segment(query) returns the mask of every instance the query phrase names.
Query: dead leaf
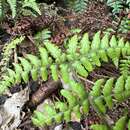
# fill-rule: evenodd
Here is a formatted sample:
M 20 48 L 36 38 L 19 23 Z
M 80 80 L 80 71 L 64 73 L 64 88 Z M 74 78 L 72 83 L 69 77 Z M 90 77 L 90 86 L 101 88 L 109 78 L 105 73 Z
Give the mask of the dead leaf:
M 15 93 L 11 96 L 13 97 L 8 98 L 5 102 L 1 107 L 0 110 L 0 114 L 2 118 L 1 129 L 4 130 L 13 130 L 18 127 L 18 126 L 21 122 L 20 115 L 21 110 L 23 106 L 26 102 L 27 101 L 29 100 L 29 92 L 27 88 L 17 93 Z

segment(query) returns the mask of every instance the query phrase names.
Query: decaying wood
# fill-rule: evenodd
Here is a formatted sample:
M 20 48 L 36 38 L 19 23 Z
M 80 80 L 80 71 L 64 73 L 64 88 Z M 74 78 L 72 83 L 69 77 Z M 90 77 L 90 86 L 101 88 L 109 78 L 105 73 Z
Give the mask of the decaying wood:
M 61 86 L 62 85 L 60 81 L 51 81 L 51 82 L 43 84 L 32 96 L 31 101 L 33 104 L 33 105 L 37 105 L 40 104 L 40 103 L 51 95 L 53 95 L 51 94 L 58 90 Z

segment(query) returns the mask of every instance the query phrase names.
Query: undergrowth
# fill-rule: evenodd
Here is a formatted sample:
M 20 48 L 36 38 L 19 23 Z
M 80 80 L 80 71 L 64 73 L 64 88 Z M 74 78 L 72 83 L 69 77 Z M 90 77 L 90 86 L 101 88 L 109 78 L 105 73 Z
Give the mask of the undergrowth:
M 27 9 L 32 9 L 34 11 L 38 14 L 41 14 L 40 9 L 39 11 L 38 4 L 37 5 L 36 0 L 19 0 L 21 1 L 15 0 L 6 0 L 8 1 L 1 0 L 0 3 L 0 17 L 4 17 L 4 13 L 7 11 L 7 7 L 9 6 L 12 13 L 12 18 L 15 18 L 18 12 L 21 12 L 19 11 L 29 8 Z M 20 5 L 22 6 L 19 6 Z
M 24 58 L 19 56 L 19 63 L 13 63 L 14 69 L 7 68 L 8 72 L 3 76 L 3 80 L 0 82 L 1 88 L 0 92 L 2 93 L 9 87 L 13 86 L 22 82 L 23 80 L 26 84 L 30 78 L 30 73 L 32 78 L 35 81 L 40 78 L 45 82 L 48 78 L 49 72 L 51 75 L 53 80 L 57 81 L 58 79 L 62 79 L 64 83 L 70 85 L 69 89 L 61 89 L 61 95 L 66 98 L 66 102 L 60 101 L 54 103 L 54 105 L 45 107 L 45 113 L 40 113 L 42 112 L 35 111 L 32 120 L 35 125 L 40 126 L 49 125 L 55 122 L 59 123 L 63 121 L 69 122 L 73 113 L 79 120 L 83 116 L 87 115 L 89 112 L 89 106 L 93 107 L 96 112 L 104 117 L 106 113 L 108 108 L 111 109 L 113 108 L 113 104 L 118 102 L 122 102 L 130 97 L 130 93 L 129 80 L 130 82 L 129 73 L 129 66 L 127 65 L 129 61 L 129 58 L 127 58 L 130 54 L 130 46 L 129 41 L 125 42 L 123 38 L 117 38 L 114 34 L 111 38 L 107 33 L 102 38 L 100 30 L 94 36 L 92 41 L 89 40 L 89 36 L 86 32 L 81 38 L 75 35 L 69 39 L 66 45 L 64 52 L 59 48 L 55 45 L 48 41 L 44 42 L 44 47 L 39 47 L 39 55 L 36 56 L 31 54 L 27 54 Z M 75 79 L 75 75 L 78 79 L 79 76 L 86 78 L 89 74 L 91 72 L 97 67 L 101 67 L 102 63 L 106 62 L 106 63 L 110 62 L 111 60 L 115 66 L 120 69 L 121 74 L 118 78 L 114 77 L 110 77 L 109 79 L 100 79 L 95 82 L 90 92 L 86 91 L 83 84 L 78 82 Z M 105 124 L 108 126 L 99 126 L 96 128 L 101 127 L 112 128 L 110 124 Z M 122 62 L 125 57 L 128 61 Z M 95 125 L 92 126 L 94 130 Z M 72 74 L 72 77 L 69 75 Z M 45 118 L 48 117 L 48 119 Z
M 29 81 L 42 81 L 46 82 L 51 77 L 55 81 L 62 80 L 62 86 L 66 85 L 70 87 L 67 89 L 63 87 L 60 91 L 60 96 L 63 98 L 57 99 L 51 104 L 45 104 L 43 113 L 35 110 L 31 118 L 34 125 L 38 127 L 43 127 L 47 125 L 58 124 L 65 122 L 67 123 L 73 120 L 73 116 L 79 121 L 86 118 L 90 115 L 90 111 L 92 108 L 95 112 L 103 121 L 102 123 L 93 124 L 89 127 L 93 130 L 123 130 L 127 129 L 130 130 L 130 117 L 128 112 L 125 112 L 118 120 L 114 121 L 109 117 L 108 112 L 109 110 L 113 110 L 115 104 L 119 104 L 127 101 L 130 97 L 130 45 L 129 41 L 122 37 L 114 35 L 120 33 L 128 33 L 130 28 L 130 23 L 129 16 L 124 16 L 121 18 L 117 27 L 113 32 L 105 33 L 100 30 L 92 36 L 90 36 L 87 31 L 86 33 L 79 29 L 78 31 L 63 25 L 70 24 L 76 21 L 72 20 L 77 16 L 83 14 L 86 10 L 91 2 L 88 0 L 70 0 L 64 1 L 67 7 L 75 14 L 71 21 L 67 20 L 68 15 L 64 17 L 65 9 L 62 15 L 62 24 L 58 25 L 60 23 L 60 15 L 57 13 L 54 16 L 48 13 L 38 18 L 39 20 L 37 23 L 37 17 L 34 21 L 34 24 L 31 24 L 31 18 L 25 17 L 25 21 L 21 19 L 20 23 L 14 24 L 14 28 L 10 32 L 18 30 L 19 37 L 13 39 L 4 45 L 2 52 L 2 59 L 0 62 L 0 94 L 2 95 L 7 90 L 16 85 L 25 84 L 29 83 Z M 5 1 L 0 1 L 0 18 L 5 17 L 4 13 L 8 11 L 7 7 L 9 7 L 13 19 L 19 16 L 23 11 L 26 15 L 26 10 L 30 10 L 34 14 L 41 15 L 41 12 L 39 8 L 39 4 L 34 0 L 9 0 Z M 110 76 L 98 79 L 91 85 L 91 89 L 85 89 L 87 87 L 81 79 L 87 79 L 90 73 L 95 71 L 98 67 L 100 69 L 104 63 L 108 64 L 112 63 L 119 72 L 118 76 Z M 38 53 L 34 54 L 24 54 L 24 56 L 18 56 L 16 61 L 14 63 L 10 63 L 10 59 L 12 52 L 17 46 L 21 44 L 27 36 L 38 50 Z M 130 6 L 130 0 L 98 0 L 105 3 L 112 14 L 110 18 L 114 16 L 119 17 L 123 10 L 128 14 Z M 57 41 L 61 38 L 64 44 L 59 47 L 54 43 L 52 41 L 52 33 L 48 27 L 51 26 L 52 30 L 62 25 L 62 31 L 58 28 L 56 33 L 58 37 L 54 37 L 55 41 Z M 24 30 L 29 32 L 26 36 L 21 36 L 20 33 L 24 35 Z M 44 22 L 47 29 L 40 28 Z M 62 10 L 62 9 L 57 8 L 57 12 Z M 34 34 L 29 33 L 30 29 Z M 33 32 L 31 27 L 35 28 Z M 91 22 L 91 16 L 90 18 L 90 24 Z

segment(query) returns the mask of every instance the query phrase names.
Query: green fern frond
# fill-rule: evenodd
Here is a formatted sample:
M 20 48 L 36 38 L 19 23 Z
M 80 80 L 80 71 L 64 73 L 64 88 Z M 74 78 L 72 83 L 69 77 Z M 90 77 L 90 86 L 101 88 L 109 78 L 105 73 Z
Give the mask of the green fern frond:
M 68 0 L 64 2 L 67 3 L 68 7 L 73 8 L 73 10 L 77 13 L 79 13 L 84 12 L 87 7 L 88 3 L 88 0 Z
M 75 12 L 79 12 L 77 13 L 85 11 L 86 7 L 87 9 L 88 0 L 75 0 L 74 4 L 73 8 L 74 7 Z
M 46 42 L 44 47 L 40 47 L 39 50 L 40 56 L 36 56 L 29 54 L 26 55 L 25 58 L 20 58 L 20 63 L 14 65 L 14 70 L 8 69 L 8 73 L 4 77 L 4 79 L 1 83 L 1 92 L 3 92 L 6 88 L 14 85 L 21 82 L 22 80 L 26 83 L 29 79 L 29 73 L 34 81 L 41 77 L 43 80 L 47 80 L 48 77 L 49 67 L 51 72 L 52 77 L 54 80 L 58 80 L 58 78 L 62 78 L 65 82 L 69 84 L 71 90 L 62 90 L 61 95 L 67 99 L 69 111 L 65 111 L 64 120 L 69 121 L 72 110 L 77 111 L 78 115 L 76 116 L 80 117 L 80 113 L 83 113 L 78 111 L 82 108 L 89 108 L 86 99 L 88 94 L 85 92 L 84 87 L 79 84 L 72 82 L 69 77 L 69 73 L 73 70 L 79 75 L 84 76 L 82 77 L 87 77 L 88 73 L 92 71 L 96 66 L 101 66 L 101 62 L 108 62 L 108 59 L 113 61 L 113 62 L 117 67 L 120 57 L 124 57 L 130 54 L 130 45 L 126 42 L 121 39 L 117 40 L 117 39 L 114 35 L 109 39 L 108 34 L 104 35 L 102 39 L 100 36 L 100 32 L 97 32 L 93 38 L 92 43 L 89 39 L 88 34 L 84 34 L 83 38 L 80 41 L 77 35 L 75 35 L 68 40 L 68 45 L 66 51 L 62 52 L 62 50 L 55 45 L 49 42 Z M 113 98 L 119 101 L 122 101 L 130 96 L 129 86 L 128 85 L 129 79 L 125 79 L 125 76 L 120 76 L 115 83 L 113 78 L 106 81 L 103 79 L 97 81 L 91 91 L 89 95 L 93 97 L 93 101 L 98 110 L 102 113 L 106 113 L 106 106 L 112 109 L 113 103 Z M 50 124 L 52 119 L 45 122 Z M 61 119 L 61 112 L 59 117 Z M 56 117 L 52 116 L 57 119 L 57 113 Z M 103 93 L 101 91 L 103 87 Z
M 2 18 L 3 14 L 3 4 L 2 0 L 0 0 L 0 18 Z
M 48 105 L 48 106 L 47 110 L 45 107 L 44 112 L 40 113 L 42 112 L 35 111 L 33 117 L 32 116 L 32 121 L 36 126 L 40 126 L 49 125 L 55 122 L 58 123 L 59 123 L 64 120 L 67 122 L 69 122 L 70 121 L 72 117 L 72 112 L 78 118 L 76 119 L 80 119 L 82 114 L 87 114 L 89 110 L 89 103 L 87 99 L 87 93 L 85 91 L 84 87 L 80 84 L 77 83 L 73 81 L 71 82 L 70 80 L 70 88 L 71 89 L 67 90 L 62 89 L 61 91 L 61 95 L 67 99 L 67 105 L 66 102 L 62 102 L 60 101 L 55 103 L 55 105 L 51 106 Z M 58 113 L 55 111 L 61 111 Z M 48 117 L 48 118 L 46 121 L 46 117 Z M 54 112 L 52 112 L 53 110 Z M 46 114 L 47 112 L 47 116 Z
M 58 106 L 48 106 L 50 113 L 47 113 L 49 116 L 48 120 L 45 120 L 44 113 L 35 112 L 32 120 L 35 125 L 40 126 L 44 126 L 45 124 L 50 125 L 54 121 L 58 123 L 64 120 L 68 123 L 71 119 L 71 115 L 74 114 L 79 120 L 83 114 L 87 114 L 89 110 L 90 98 L 91 96 L 92 101 L 96 108 L 100 113 L 105 114 L 107 110 L 107 106 L 110 110 L 113 107 L 114 101 L 121 102 L 127 99 L 130 95 L 130 91 L 129 83 L 130 79 L 129 76 L 125 77 L 124 74 L 117 79 L 113 78 L 107 79 L 109 80 L 101 79 L 96 81 L 90 93 L 86 92 L 83 85 L 75 82 L 70 77 L 70 72 L 76 76 L 81 76 L 86 78 L 90 72 L 94 70 L 97 66 L 100 67 L 103 62 L 112 61 L 115 66 L 118 67 L 119 61 L 127 56 L 130 56 L 130 46 L 129 42 L 125 42 L 122 38 L 117 39 L 115 35 L 110 36 L 106 34 L 101 38 L 101 32 L 97 32 L 93 38 L 91 42 L 87 33 L 84 34 L 82 38 L 81 38 L 76 35 L 72 36 L 66 43 L 66 47 L 63 52 L 60 48 L 48 41 L 44 43 L 44 47 L 39 47 L 39 55 L 36 56 L 31 54 L 26 54 L 24 58 L 19 57 L 19 63 L 13 63 L 14 67 L 13 69 L 7 68 L 8 72 L 3 76 L 3 79 L 0 83 L 0 93 L 2 93 L 9 87 L 13 86 L 22 82 L 23 80 L 26 84 L 29 81 L 30 75 L 34 81 L 40 78 L 45 81 L 48 79 L 48 76 L 50 73 L 54 81 L 61 79 L 70 86 L 68 90 L 61 90 L 61 95 L 66 98 L 66 102 L 59 101 Z M 60 110 L 64 104 L 66 109 Z M 61 112 L 56 113 L 58 108 Z
M 112 12 L 115 14 L 119 13 L 123 8 L 123 5 L 124 1 L 122 0 L 113 0 L 115 1 L 111 0 L 107 0 L 107 5 L 111 7 L 112 8 Z
M 9 62 L 10 57 L 12 53 L 12 49 L 15 49 L 17 45 L 21 44 L 24 39 L 24 38 L 22 35 L 21 37 L 13 39 L 13 40 L 5 44 L 4 48 L 3 49 L 2 56 L 2 60 L 0 62 L 0 69 L 1 67 L 0 71 L 1 77 L 2 75 L 2 73 L 6 71 L 4 70 L 6 70 L 8 66 L 7 66 Z
M 15 0 L 7 0 L 7 2 L 10 6 L 10 8 L 12 12 L 12 17 L 13 19 L 16 15 L 16 7 L 17 1 Z
M 124 17 L 121 21 L 121 23 L 119 27 L 118 28 L 118 32 L 127 33 L 129 32 L 130 28 L 130 19 L 129 19 L 126 17 Z
M 87 77 L 89 73 L 89 72 L 93 71 L 96 66 L 100 67 L 103 61 L 104 62 L 108 62 L 108 60 L 112 60 L 116 67 L 118 67 L 118 64 L 121 57 L 129 56 L 130 54 L 130 44 L 127 42 L 122 41 L 120 38 L 118 41 L 114 35 L 110 38 L 110 43 L 109 41 L 109 37 L 106 33 L 103 38 L 100 38 L 100 32 L 97 32 L 93 38 L 92 43 L 90 42 L 87 34 L 84 34 L 83 38 L 80 41 L 76 34 L 68 40 L 68 45 L 65 51 L 64 52 L 54 44 L 50 43 L 50 41 L 46 42 L 44 48 L 40 47 L 39 52 L 40 52 L 40 56 L 28 55 L 25 56 L 24 61 L 27 61 L 30 65 L 31 70 L 29 70 L 33 79 L 33 80 L 37 80 L 38 78 L 42 77 L 43 80 L 47 80 L 48 74 L 50 69 L 53 78 L 55 80 L 61 77 L 66 83 L 69 82 L 69 73 L 73 70 L 79 75 L 83 77 Z M 26 73 L 26 78 L 22 76 L 24 76 L 26 72 L 23 70 L 24 75 L 23 73 L 20 78 L 24 80 L 28 78 Z M 22 68 L 25 68 L 25 63 L 22 62 L 18 64 L 20 64 Z M 12 78 L 17 81 L 16 76 Z M 15 66 L 13 71 L 17 74 L 15 71 Z M 13 86 L 15 84 L 18 82 L 14 82 Z M 53 65 L 51 67 L 50 63 L 51 64 Z
M 77 83 L 73 81 L 68 82 L 70 86 L 69 90 L 66 90 L 62 89 L 61 91 L 61 95 L 65 98 L 67 102 L 60 102 L 60 101 L 53 106 L 55 112 L 60 110 L 60 112 L 54 114 L 53 116 L 50 112 L 49 115 L 49 121 L 44 120 L 46 116 L 45 111 L 42 113 L 39 114 L 43 116 L 42 120 L 38 118 L 38 113 L 36 111 L 34 114 L 32 120 L 35 125 L 39 126 L 39 124 L 43 126 L 45 125 L 49 125 L 55 122 L 55 123 L 59 123 L 63 121 L 67 121 L 65 122 L 71 121 L 72 116 L 72 112 L 78 118 L 76 119 L 81 119 L 81 116 L 87 114 L 88 114 L 90 105 L 93 101 L 93 103 L 95 107 L 100 113 L 105 114 L 107 110 L 107 105 L 111 110 L 112 108 L 114 103 L 125 101 L 129 96 L 130 98 L 130 87 L 129 85 L 130 77 L 126 78 L 126 79 L 122 76 L 121 76 L 115 81 L 117 82 L 113 81 L 116 79 L 112 78 L 111 78 L 106 81 L 103 79 L 97 80 L 94 85 L 91 92 L 90 93 L 86 92 L 82 84 Z M 118 130 L 120 129 L 118 128 L 123 128 L 119 130 L 122 130 L 123 130 L 124 126 L 125 126 L 127 117 L 125 116 L 124 116 L 116 122 L 115 126 L 113 126 L 113 130 Z M 98 128 L 102 130 L 106 129 L 106 130 L 110 129 L 107 126 L 103 125 L 94 125 L 90 127 L 95 130 Z M 93 100 L 90 100 L 90 96 L 91 98 Z M 51 109 L 51 106 L 47 106 L 50 107 Z M 62 107 L 65 106 L 65 108 Z M 59 110 L 57 109 L 58 107 L 59 109 Z M 102 90 L 103 88 L 103 92 Z M 58 117 L 58 121 L 57 119 Z
M 48 41 L 51 37 L 51 31 L 47 30 L 49 29 L 45 29 L 41 31 L 36 34 L 34 38 L 36 42 L 36 45 L 38 41 L 39 45 L 44 42 Z
M 23 8 L 27 7 L 33 10 L 39 14 L 40 15 L 41 15 L 41 11 L 40 11 L 36 2 L 36 0 L 24 0 L 23 4 Z
M 130 118 L 129 120 L 127 116 L 123 116 L 118 120 L 117 121 L 113 127 L 112 130 L 125 130 L 126 129 L 126 125 L 128 129 L 129 130 L 129 124 Z M 95 124 L 93 125 L 91 125 L 91 129 L 94 130 L 109 130 L 110 129 L 107 125 Z
M 93 130 L 109 130 L 109 128 L 105 125 L 98 124 L 94 124 L 93 126 L 92 124 L 90 128 Z
M 22 9 L 24 12 L 24 8 L 29 8 L 33 11 L 32 12 L 34 11 L 40 15 L 41 15 L 41 13 L 38 7 L 38 5 L 36 1 L 37 0 L 23 0 L 25 1 L 19 0 L 20 1 L 15 0 L 11 0 L 3 1 L 1 0 L 0 3 L 0 17 L 4 16 L 4 13 L 8 10 L 4 9 L 8 6 L 6 5 L 8 4 L 12 13 L 12 18 L 15 18 L 17 14 L 19 11 L 18 10 L 20 10 L 20 13 Z M 17 9 L 17 5 L 20 3 L 20 5 L 23 5 L 18 7 L 20 8 L 18 9 Z
M 130 97 L 130 89 L 129 84 L 128 84 L 130 79 L 129 76 L 127 78 L 122 75 L 122 76 L 119 77 L 116 81 L 116 83 L 114 78 L 112 78 L 108 79 L 105 83 L 104 80 L 105 79 L 101 79 L 96 81 L 94 86 L 93 87 L 91 93 L 90 91 L 90 95 L 94 98 L 93 99 L 96 104 L 98 108 L 102 109 L 104 107 L 106 111 L 106 109 L 107 106 L 111 109 L 113 106 L 114 101 L 117 100 L 119 102 L 123 101 Z M 103 104 L 102 105 L 97 103 L 97 101 L 103 102 Z M 104 113 L 105 111 L 100 111 Z
M 129 12 L 130 6 L 130 0 L 126 0 L 126 5 L 129 7 L 125 9 L 127 10 L 125 11 Z

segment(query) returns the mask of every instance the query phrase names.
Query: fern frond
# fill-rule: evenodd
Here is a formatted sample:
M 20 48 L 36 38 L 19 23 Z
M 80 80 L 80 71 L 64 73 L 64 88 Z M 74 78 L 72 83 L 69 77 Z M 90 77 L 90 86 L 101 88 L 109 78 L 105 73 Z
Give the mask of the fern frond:
M 87 9 L 88 0 L 75 0 L 74 4 L 74 8 L 75 12 L 79 12 L 77 13 L 85 11 L 86 7 Z
M 77 13 L 79 13 L 84 12 L 87 7 L 88 3 L 88 0 L 66 0 L 68 1 L 64 1 L 67 3 L 68 7 L 73 8 L 73 10 Z
M 113 107 L 114 100 L 118 100 L 116 101 L 121 102 L 125 100 L 130 97 L 130 88 L 128 84 L 130 79 L 129 76 L 127 78 L 122 75 L 122 76 L 119 77 L 116 81 L 116 83 L 114 78 L 111 78 L 104 83 L 104 82 L 101 81 L 104 79 L 97 80 L 94 85 L 90 94 L 93 98 L 94 102 L 96 103 L 97 107 L 102 109 L 104 107 L 106 108 L 107 105 L 110 109 Z M 101 104 L 99 104 L 96 102 L 94 101 L 98 101 L 95 99 L 99 99 L 97 100 L 102 101 L 103 99 L 103 104 L 102 104 L 103 106 L 101 107 Z M 103 113 L 106 111 L 102 111 Z
M 87 93 L 85 91 L 84 87 L 80 84 L 77 83 L 73 81 L 71 82 L 70 83 L 70 90 L 61 90 L 61 95 L 67 99 L 67 104 L 64 102 L 59 101 L 54 104 L 56 105 L 50 106 L 48 104 L 48 108 L 46 110 L 46 106 L 43 113 L 36 111 L 35 111 L 33 116 L 32 119 L 33 123 L 37 126 L 41 126 L 48 125 L 52 124 L 55 120 L 56 123 L 60 123 L 62 120 L 66 120 L 64 121 L 68 122 L 70 121 L 72 117 L 72 113 L 79 119 L 80 119 L 82 114 L 87 114 L 89 110 L 89 104 L 87 99 Z M 58 113 L 56 113 L 56 111 L 61 111 Z M 54 114 L 52 114 L 52 111 L 54 111 Z M 45 121 L 46 117 L 48 117 L 47 121 L 46 119 Z M 51 108 L 51 112 L 50 110 Z M 47 112 L 47 115 L 46 114 Z
M 127 57 L 125 56 L 130 56 L 130 46 L 129 42 L 125 42 L 122 38 L 117 39 L 115 35 L 110 36 L 106 33 L 102 38 L 98 31 L 93 38 L 91 42 L 87 33 L 84 34 L 82 38 L 81 38 L 76 35 L 72 36 L 66 43 L 66 47 L 63 52 L 60 48 L 48 41 L 44 43 L 44 47 L 39 47 L 39 55 L 36 56 L 31 54 L 26 54 L 24 58 L 19 57 L 19 63 L 13 63 L 14 67 L 13 69 L 7 68 L 8 72 L 3 76 L 3 80 L 0 83 L 0 94 L 4 91 L 9 87 L 13 86 L 22 82 L 23 80 L 26 84 L 29 80 L 30 74 L 34 81 L 40 78 L 45 81 L 48 79 L 48 75 L 51 74 L 54 81 L 60 78 L 71 87 L 67 90 L 61 90 L 61 95 L 66 98 L 66 102 L 59 101 L 58 106 L 48 107 L 50 109 L 50 113 L 48 113 L 48 120 L 45 120 L 44 113 L 35 112 L 32 120 L 34 124 L 38 126 L 42 126 L 46 124 L 49 125 L 54 121 L 58 123 L 64 120 L 67 122 L 71 120 L 71 114 L 75 114 L 79 120 L 83 114 L 89 112 L 90 96 L 92 101 L 96 108 L 100 113 L 105 114 L 107 110 L 107 106 L 110 110 L 113 107 L 114 101 L 121 102 L 125 100 L 130 97 L 130 89 L 129 84 L 130 78 L 123 75 L 117 79 L 113 78 L 107 79 L 109 80 L 101 79 L 96 81 L 90 93 L 86 92 L 83 85 L 75 82 L 70 77 L 70 72 L 76 76 L 81 76 L 86 78 L 90 72 L 94 70 L 97 66 L 101 66 L 102 62 L 108 62 L 110 59 L 117 68 L 120 60 L 121 59 Z M 60 110 L 64 104 L 67 109 Z M 57 113 L 57 108 L 61 112 Z
M 90 128 L 93 130 L 109 130 L 109 128 L 105 125 L 98 124 L 94 124 L 93 126 L 92 124 Z
M 61 95 L 65 98 L 67 102 L 64 102 L 60 101 L 53 106 L 54 110 L 59 112 L 54 114 L 53 116 L 50 112 L 49 115 L 49 121 L 43 120 L 42 119 L 45 119 L 46 116 L 45 111 L 42 113 L 39 114 L 43 116 L 43 118 L 41 119 L 38 118 L 38 113 L 40 112 L 35 112 L 33 117 L 32 120 L 35 125 L 39 126 L 39 124 L 43 126 L 46 124 L 46 125 L 50 125 L 50 123 L 52 124 L 54 120 L 57 123 L 59 123 L 63 121 L 67 121 L 65 122 L 71 121 L 72 116 L 72 112 L 78 119 L 80 119 L 82 115 L 88 114 L 90 105 L 93 102 L 95 109 L 99 111 L 100 113 L 105 114 L 107 110 L 107 108 L 108 106 L 111 110 L 112 108 L 114 103 L 121 102 L 125 100 L 129 97 L 130 97 L 130 87 L 129 85 L 130 77 L 126 78 L 122 76 L 121 76 L 116 80 L 116 82 L 114 78 L 111 78 L 106 81 L 103 79 L 97 80 L 94 85 L 91 92 L 90 93 L 86 92 L 82 84 L 77 83 L 73 81 L 68 82 L 70 86 L 69 90 L 61 90 Z M 121 118 L 120 118 L 113 127 L 113 130 L 123 130 L 124 127 L 126 123 L 127 117 L 125 116 Z M 90 127 L 93 128 L 91 129 L 97 130 L 97 128 L 104 129 L 108 130 L 109 128 L 105 125 L 94 125 Z M 91 98 L 93 100 L 90 100 L 90 96 Z M 50 107 L 51 109 L 51 106 L 47 106 Z M 65 108 L 62 107 L 65 106 Z M 102 90 L 103 88 L 103 92 Z M 57 119 L 58 117 L 58 121 Z
M 126 7 L 126 11 L 129 12 L 130 6 L 130 0 L 126 0 L 126 5 L 128 6 L 128 10 Z
M 6 70 L 8 66 L 7 66 L 11 55 L 12 53 L 12 49 L 15 49 L 18 44 L 23 43 L 21 42 L 25 39 L 24 38 L 22 35 L 21 37 L 13 39 L 13 40 L 5 44 L 4 49 L 3 47 L 2 60 L 0 62 L 0 69 L 1 67 L 0 71 L 1 77 L 2 75 L 2 73 L 6 71 L 4 70 Z
M 41 11 L 39 10 L 38 5 L 36 2 L 36 0 L 24 0 L 23 4 L 23 8 L 27 7 L 30 8 L 36 12 L 40 15 L 41 15 Z
M 2 0 L 0 0 L 0 19 L 3 15 L 3 4 Z
M 96 66 L 101 66 L 102 62 L 108 62 L 108 60 L 112 60 L 116 67 L 118 67 L 118 64 L 121 57 L 129 56 L 130 54 L 130 44 L 127 42 L 125 42 L 121 39 L 117 40 L 115 36 L 114 35 L 110 38 L 110 42 L 109 43 L 109 38 L 107 34 L 102 38 L 100 38 L 100 32 L 97 32 L 93 38 L 91 46 L 87 33 L 86 35 L 85 33 L 83 37 L 80 41 L 76 34 L 68 40 L 68 44 L 66 50 L 63 51 L 55 45 L 50 42 L 50 41 L 46 42 L 44 47 L 40 47 L 39 52 L 40 52 L 40 56 L 28 55 L 25 56 L 24 61 L 27 61 L 30 65 L 31 71 L 29 68 L 28 72 L 31 72 L 31 75 L 34 80 L 36 80 L 41 77 L 42 77 L 43 80 L 47 80 L 48 74 L 50 69 L 53 78 L 55 80 L 59 78 L 57 77 L 61 77 L 66 83 L 69 82 L 69 73 L 73 71 L 72 70 L 76 72 L 77 74 L 81 76 L 86 77 L 88 76 L 89 72 L 93 71 Z M 28 70 L 23 70 L 23 74 L 21 75 L 21 79 L 25 80 L 24 74 L 26 73 L 26 79 L 28 79 L 26 71 Z M 25 63 L 22 62 L 18 64 L 20 64 L 22 68 L 25 68 Z M 12 77 L 14 78 L 15 81 L 16 77 Z M 53 65 L 51 67 L 50 63 L 51 64 Z M 15 66 L 14 69 L 15 74 L 15 70 Z
M 107 5 L 111 7 L 112 8 L 112 12 L 115 14 L 119 13 L 123 8 L 123 2 L 125 1 L 121 0 L 113 0 L 115 1 L 111 0 L 107 0 Z
M 130 28 L 130 20 L 126 17 L 124 17 L 121 22 L 120 26 L 118 27 L 118 31 L 124 33 L 125 33 L 129 32 Z
M 117 121 L 113 127 L 113 129 L 111 130 L 125 130 L 127 125 L 128 129 L 129 130 L 129 124 L 130 118 L 129 120 L 127 116 L 123 116 L 118 120 Z M 95 124 L 93 125 L 91 125 L 91 129 L 94 130 L 109 130 L 110 129 L 107 125 Z
M 7 0 L 7 1 L 10 6 L 10 8 L 12 12 L 12 17 L 14 18 L 16 15 L 16 7 L 17 1 L 15 0 Z
M 51 31 L 47 30 L 49 29 L 45 29 L 41 31 L 36 34 L 34 38 L 36 41 L 36 45 L 38 41 L 39 44 L 43 43 L 44 40 L 44 42 L 49 40 L 51 37 Z
M 1 0 L 0 3 L 0 17 L 4 16 L 4 12 L 8 11 L 4 8 L 8 7 L 6 5 L 8 4 L 10 8 L 12 14 L 12 18 L 15 18 L 18 12 L 19 12 L 17 8 L 17 6 L 20 2 L 20 5 L 23 5 L 21 6 L 19 6 L 19 10 L 20 10 L 26 11 L 23 9 L 28 8 L 30 8 L 32 12 L 34 11 L 40 15 L 41 15 L 41 13 L 38 7 L 38 5 L 36 1 L 37 0 L 23 0 L 25 1 L 19 0 L 20 1 L 14 0 L 9 0 L 5 1 Z M 19 11 L 21 12 L 23 11 Z

